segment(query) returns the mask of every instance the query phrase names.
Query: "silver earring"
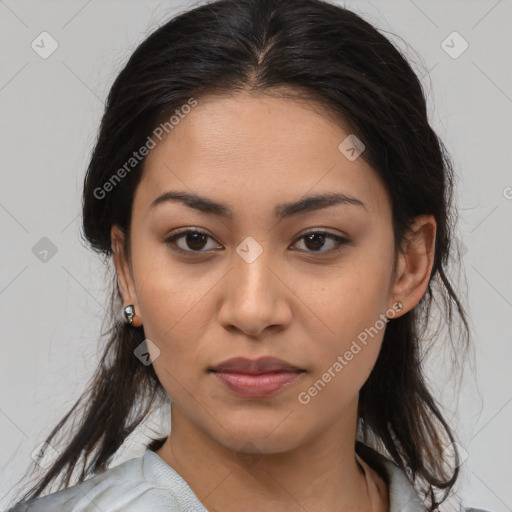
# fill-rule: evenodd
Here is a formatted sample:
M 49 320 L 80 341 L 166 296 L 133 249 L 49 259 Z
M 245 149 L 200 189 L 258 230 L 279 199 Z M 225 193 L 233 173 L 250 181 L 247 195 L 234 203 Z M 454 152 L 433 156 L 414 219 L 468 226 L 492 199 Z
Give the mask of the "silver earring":
M 124 308 L 123 313 L 127 324 L 133 324 L 133 318 L 135 314 L 134 305 L 129 305 Z
M 400 311 L 403 309 L 403 303 L 401 301 L 397 301 L 394 305 L 396 308 L 397 309 Z

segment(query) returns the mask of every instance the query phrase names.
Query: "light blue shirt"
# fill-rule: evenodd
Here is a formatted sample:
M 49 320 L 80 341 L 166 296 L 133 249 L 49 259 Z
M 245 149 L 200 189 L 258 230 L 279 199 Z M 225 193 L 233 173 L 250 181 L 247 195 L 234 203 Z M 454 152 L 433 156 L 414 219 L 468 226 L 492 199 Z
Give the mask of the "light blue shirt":
M 147 448 L 142 456 L 131 459 L 90 478 L 76 485 L 36 499 L 32 504 L 18 505 L 9 512 L 153 512 L 208 512 L 182 477 L 155 453 Z M 382 457 L 381 461 L 389 480 L 390 512 L 424 512 L 426 509 L 415 490 L 401 469 L 394 463 Z M 480 509 L 464 509 L 468 512 L 487 512 Z

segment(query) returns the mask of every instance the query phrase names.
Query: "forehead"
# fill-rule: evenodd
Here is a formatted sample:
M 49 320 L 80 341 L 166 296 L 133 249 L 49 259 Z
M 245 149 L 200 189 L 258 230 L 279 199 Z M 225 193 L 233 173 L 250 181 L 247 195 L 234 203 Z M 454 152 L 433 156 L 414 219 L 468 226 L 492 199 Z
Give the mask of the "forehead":
M 254 203 L 281 203 L 285 200 L 296 200 L 305 195 L 330 191 L 343 192 L 361 199 L 374 214 L 382 214 L 390 205 L 386 189 L 377 173 L 361 158 L 351 161 L 339 150 L 339 145 L 351 134 L 342 121 L 338 120 L 319 105 L 294 99 L 244 93 L 229 96 L 214 96 L 198 99 L 197 104 L 186 115 L 182 115 L 170 131 L 147 155 L 142 179 L 136 192 L 137 207 L 146 209 L 157 196 L 168 190 L 185 190 L 233 205 L 233 210 Z

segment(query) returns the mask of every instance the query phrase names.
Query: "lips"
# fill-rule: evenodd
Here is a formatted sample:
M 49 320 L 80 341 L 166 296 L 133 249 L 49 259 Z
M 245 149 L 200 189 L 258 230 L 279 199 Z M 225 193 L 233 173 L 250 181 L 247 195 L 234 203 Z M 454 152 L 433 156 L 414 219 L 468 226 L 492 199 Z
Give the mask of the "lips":
M 237 395 L 248 398 L 263 398 L 276 394 L 292 384 L 305 371 L 281 359 L 270 357 L 264 357 L 254 360 L 239 357 L 227 360 L 216 366 L 209 369 L 221 384 Z
M 225 361 L 214 367 L 209 368 L 210 371 L 219 372 L 240 373 L 252 375 L 256 375 L 265 373 L 289 371 L 296 372 L 305 371 L 281 359 L 273 357 L 260 357 L 259 359 L 253 360 L 241 357 L 237 357 Z

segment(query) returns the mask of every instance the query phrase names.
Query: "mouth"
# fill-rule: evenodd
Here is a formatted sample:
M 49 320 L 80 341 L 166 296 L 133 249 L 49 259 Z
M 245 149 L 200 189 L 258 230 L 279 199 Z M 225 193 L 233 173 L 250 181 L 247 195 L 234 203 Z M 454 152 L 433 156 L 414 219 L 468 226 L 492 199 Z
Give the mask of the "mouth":
M 281 359 L 270 357 L 263 357 L 256 360 L 244 358 L 236 358 L 230 359 L 214 367 L 209 368 L 208 371 L 214 375 L 219 382 L 229 390 L 237 395 L 252 398 L 261 398 L 271 396 L 276 394 L 288 387 L 298 379 L 305 371 Z

